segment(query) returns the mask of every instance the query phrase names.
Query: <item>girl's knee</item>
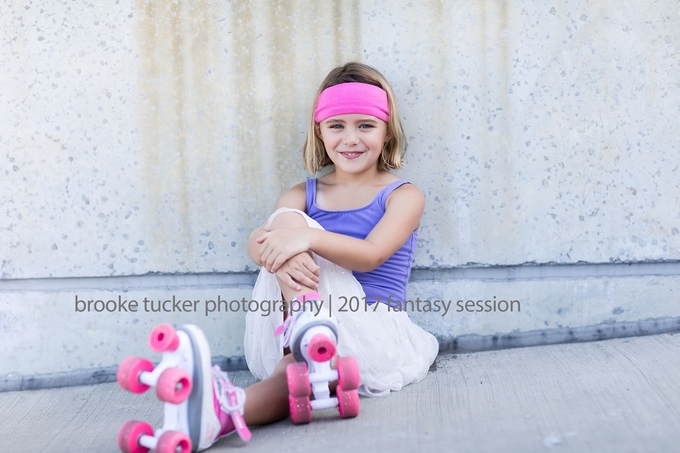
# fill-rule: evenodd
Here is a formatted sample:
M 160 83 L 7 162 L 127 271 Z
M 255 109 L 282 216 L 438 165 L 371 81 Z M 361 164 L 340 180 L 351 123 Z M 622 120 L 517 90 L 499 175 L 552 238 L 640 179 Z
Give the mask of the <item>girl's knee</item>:
M 296 212 L 282 212 L 284 213 L 277 214 L 275 218 L 271 221 L 270 230 L 286 228 L 295 228 L 306 227 L 308 226 L 307 222 L 303 216 Z

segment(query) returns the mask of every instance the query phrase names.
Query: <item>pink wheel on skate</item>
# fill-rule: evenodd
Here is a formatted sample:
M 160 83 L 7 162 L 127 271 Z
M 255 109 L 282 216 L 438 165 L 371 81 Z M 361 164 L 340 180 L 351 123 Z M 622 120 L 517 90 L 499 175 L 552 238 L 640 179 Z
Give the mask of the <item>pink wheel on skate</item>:
M 153 436 L 153 429 L 150 424 L 139 421 L 131 420 L 124 424 L 119 431 L 118 436 L 118 444 L 120 449 L 125 453 L 145 453 L 149 451 L 149 449 L 140 445 L 139 442 L 141 436 L 144 435 Z
M 149 344 L 152 350 L 158 353 L 169 351 L 174 351 L 179 347 L 180 340 L 173 326 L 166 324 L 160 324 L 153 329 L 149 337 Z
M 294 397 L 303 397 L 311 395 L 311 389 L 308 374 L 308 368 L 306 362 L 295 362 L 297 363 L 292 363 L 287 366 L 286 371 L 287 382 L 290 395 Z
M 336 391 L 336 395 L 338 399 L 338 407 L 341 418 L 348 418 L 355 417 L 359 414 L 360 407 L 358 391 L 356 389 L 350 390 L 343 390 L 339 385 Z
M 117 381 L 122 389 L 138 394 L 145 392 L 150 387 L 139 381 L 140 372 L 151 372 L 154 368 L 152 363 L 148 360 L 141 358 L 132 356 L 125 359 L 118 368 L 117 375 Z
M 155 453 L 191 453 L 191 439 L 184 433 L 176 431 L 165 431 L 160 437 L 157 445 L 155 449 Z
M 336 350 L 335 343 L 325 335 L 321 334 L 316 334 L 311 339 L 307 351 L 310 358 L 316 362 L 325 362 L 330 360 L 335 356 Z
M 162 401 L 174 404 L 178 404 L 182 402 L 191 394 L 192 384 L 190 376 L 188 372 L 182 369 L 176 368 L 168 368 L 162 372 L 158 379 L 155 389 L 157 397 Z
M 309 396 L 295 397 L 289 394 L 289 404 L 290 416 L 293 424 L 303 424 L 311 422 L 311 413 L 312 411 Z
M 360 377 L 358 364 L 355 357 L 350 356 L 348 357 L 344 357 L 338 358 L 336 367 L 338 372 L 338 386 L 345 390 L 353 390 L 358 388 L 360 384 Z

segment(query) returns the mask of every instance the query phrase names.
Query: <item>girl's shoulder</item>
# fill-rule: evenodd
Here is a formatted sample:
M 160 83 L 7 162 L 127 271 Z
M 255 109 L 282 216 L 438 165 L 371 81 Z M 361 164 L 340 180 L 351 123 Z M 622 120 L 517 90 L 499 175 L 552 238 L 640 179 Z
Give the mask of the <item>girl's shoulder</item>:
M 301 210 L 302 212 L 306 211 L 306 182 L 301 183 L 297 184 L 291 188 L 281 196 L 277 204 L 277 209 L 284 207 Z
M 386 209 L 392 205 L 392 207 L 399 206 L 403 206 L 404 204 L 420 206 L 424 206 L 425 200 L 423 192 L 415 185 L 409 181 L 404 181 L 406 182 L 392 191 L 387 198 L 385 204 Z

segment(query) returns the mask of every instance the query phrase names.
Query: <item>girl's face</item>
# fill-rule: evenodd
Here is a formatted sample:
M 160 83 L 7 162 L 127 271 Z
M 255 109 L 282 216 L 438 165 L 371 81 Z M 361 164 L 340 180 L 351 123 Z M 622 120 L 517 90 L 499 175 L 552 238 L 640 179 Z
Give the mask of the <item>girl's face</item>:
M 373 116 L 364 114 L 344 114 L 331 117 L 317 124 L 317 133 L 323 142 L 329 157 L 335 165 L 336 169 L 351 174 L 359 174 L 369 170 L 375 170 L 385 143 L 390 139 L 387 129 L 387 123 Z

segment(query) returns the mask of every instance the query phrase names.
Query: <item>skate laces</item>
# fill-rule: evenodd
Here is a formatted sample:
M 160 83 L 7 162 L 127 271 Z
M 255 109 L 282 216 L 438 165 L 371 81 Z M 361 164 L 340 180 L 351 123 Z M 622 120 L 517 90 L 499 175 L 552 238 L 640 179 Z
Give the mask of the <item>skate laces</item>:
M 297 317 L 297 313 L 293 313 L 292 305 L 296 304 L 300 305 L 300 302 L 295 298 L 290 302 L 291 308 L 287 317 L 282 325 L 277 328 L 274 332 L 275 336 L 279 336 L 283 333 L 282 346 L 284 348 L 289 346 L 294 324 Z
M 279 336 L 283 333 L 282 345 L 284 348 L 289 346 L 295 320 L 299 314 L 301 310 L 298 310 L 298 313 L 294 313 L 293 306 L 296 304 L 304 309 L 304 302 L 309 301 L 320 300 L 320 295 L 316 292 L 311 292 L 300 296 L 297 296 L 290 301 L 291 306 L 290 308 L 288 317 L 284 321 L 284 323 L 275 330 L 274 335 Z M 300 297 L 303 302 L 298 301 Z
M 230 416 L 240 437 L 245 441 L 250 440 L 251 434 L 243 418 L 244 406 L 246 399 L 246 394 L 243 389 L 235 386 L 229 380 L 226 372 L 222 371 L 220 367 L 216 365 L 212 367 L 214 390 L 221 410 Z
M 282 346 L 284 347 L 288 347 L 290 343 L 290 339 L 293 328 L 295 321 L 296 316 L 291 314 L 283 321 L 285 322 L 274 331 L 275 336 L 279 336 L 283 333 Z

